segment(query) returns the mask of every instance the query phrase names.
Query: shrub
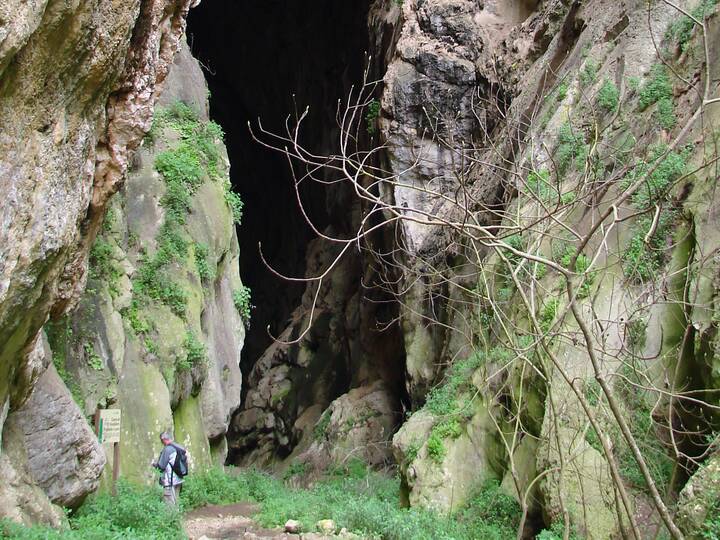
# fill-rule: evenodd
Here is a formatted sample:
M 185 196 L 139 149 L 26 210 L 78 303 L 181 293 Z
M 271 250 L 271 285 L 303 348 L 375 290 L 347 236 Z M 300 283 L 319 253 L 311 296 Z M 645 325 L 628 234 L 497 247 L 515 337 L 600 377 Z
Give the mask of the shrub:
M 250 324 L 252 304 L 251 303 L 251 291 L 249 287 L 242 285 L 241 288 L 237 289 L 233 292 L 233 301 L 236 308 L 246 326 Z
M 563 82 L 558 85 L 557 90 L 556 97 L 558 101 L 562 101 L 566 98 L 568 91 L 569 88 L 567 82 Z
M 324 440 L 327 435 L 327 429 L 329 425 L 331 418 L 331 413 L 329 410 L 325 410 L 320 418 L 314 427 L 313 432 L 314 438 L 317 440 Z
M 683 52 L 687 49 L 695 24 L 691 18 L 683 15 L 670 25 L 665 35 L 666 39 L 675 41 Z M 690 11 L 691 15 L 698 20 L 702 20 L 712 13 L 718 0 L 702 0 L 695 8 Z
M 598 92 L 597 101 L 598 106 L 604 111 L 609 113 L 613 112 L 617 109 L 619 101 L 619 91 L 616 85 L 609 80 L 606 80 Z
M 216 274 L 215 267 L 208 262 L 209 250 L 207 245 L 200 243 L 195 243 L 193 252 L 199 277 L 204 281 L 210 281 L 214 279 Z
M 672 98 L 672 88 L 666 67 L 662 64 L 656 64 L 652 67 L 650 79 L 641 87 L 639 98 L 639 107 L 641 111 L 646 109 L 651 105 L 664 98 Z
M 186 333 L 183 343 L 183 348 L 185 352 L 185 356 L 180 358 L 177 363 L 178 370 L 183 371 L 188 370 L 196 366 L 206 364 L 208 360 L 206 347 L 195 335 L 192 331 L 188 330 Z
M 596 61 L 591 58 L 587 59 L 583 68 L 580 74 L 580 80 L 583 86 L 587 86 L 595 82 L 597 78 L 597 72 L 599 67 Z
M 237 225 L 240 225 L 242 220 L 243 210 L 244 205 L 240 197 L 240 195 L 232 191 L 228 183 L 225 193 L 225 200 L 231 210 L 233 218 L 233 222 Z
M 381 110 L 380 102 L 376 99 L 372 99 L 369 103 L 367 107 L 366 117 L 367 130 L 370 135 L 374 135 L 377 129 L 376 122 L 380 115 L 380 108 Z
M 661 64 L 655 64 L 651 71 L 651 77 L 641 89 L 639 96 L 639 107 L 641 112 L 657 102 L 657 108 L 656 113 L 657 119 L 661 126 L 666 129 L 670 129 L 675 126 L 677 120 L 674 110 L 672 85 L 665 66 Z
M 639 162 L 632 173 L 627 175 L 621 183 L 621 188 L 626 189 L 640 178 L 645 180 L 630 198 L 631 204 L 636 210 L 648 212 L 636 220 L 630 241 L 622 256 L 624 274 L 629 278 L 642 282 L 652 278 L 663 264 L 666 250 L 665 242 L 675 218 L 675 212 L 669 206 L 669 192 L 673 185 L 684 173 L 686 169 L 687 153 L 670 152 L 663 158 L 667 148 L 662 145 L 652 149 L 649 162 Z M 652 228 L 654 216 L 649 215 L 657 203 L 662 207 L 655 230 L 647 242 L 645 240 Z M 648 171 L 654 167 L 654 171 L 649 175 Z
M 122 274 L 121 270 L 115 262 L 113 257 L 114 251 L 113 245 L 99 236 L 94 243 L 90 251 L 89 268 L 90 278 L 106 282 L 109 291 L 113 297 L 117 295 L 118 291 L 118 283 Z
M 528 176 L 527 181 L 527 187 L 530 192 L 531 193 L 541 200 L 546 201 L 558 198 L 558 191 L 555 185 L 552 184 L 550 180 L 550 171 L 544 168 L 539 171 L 531 171 Z
M 243 476 L 238 474 L 228 474 L 220 468 L 216 467 L 202 473 L 189 475 L 184 483 L 181 501 L 183 509 L 188 510 L 211 504 L 230 504 L 247 500 L 251 498 L 247 485 Z
M 552 325 L 552 324 L 555 319 L 559 305 L 559 301 L 556 297 L 547 301 L 543 306 L 541 312 L 539 321 L 541 330 L 543 333 L 547 333 Z
M 446 449 L 444 444 L 443 439 L 439 434 L 433 431 L 429 437 L 426 444 L 428 456 L 437 463 L 441 463 L 444 458 L 446 454 Z
M 581 168 L 586 159 L 587 153 L 587 146 L 585 143 L 583 134 L 575 132 L 570 122 L 565 122 L 560 128 L 558 139 L 558 146 L 555 153 L 559 175 L 563 175 L 574 161 L 577 168 Z
M 182 526 L 180 513 L 163 502 L 159 488 L 143 488 L 134 486 L 120 478 L 117 487 L 117 498 L 107 494 L 97 495 L 83 505 L 69 520 L 69 530 L 55 530 L 40 526 L 26 527 L 6 521 L 0 521 L 0 538 L 19 540 L 96 540 L 113 539 L 156 540 L 160 539 L 177 540 L 185 538 Z

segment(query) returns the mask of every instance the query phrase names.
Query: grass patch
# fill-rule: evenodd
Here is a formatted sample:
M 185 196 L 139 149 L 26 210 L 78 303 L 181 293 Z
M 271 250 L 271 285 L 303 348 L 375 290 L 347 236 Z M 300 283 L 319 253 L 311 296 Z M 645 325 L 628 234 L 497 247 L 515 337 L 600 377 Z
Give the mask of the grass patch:
M 650 78 L 640 89 L 638 106 L 642 112 L 652 105 L 657 103 L 655 114 L 656 119 L 661 126 L 666 129 L 671 129 L 677 124 L 677 118 L 674 111 L 673 92 L 672 86 L 667 69 L 663 64 L 655 64 L 652 69 Z
M 611 80 L 605 80 L 597 95 L 597 104 L 600 109 L 607 113 L 611 113 L 616 111 L 619 103 L 619 91 L 616 85 Z
M 69 528 L 62 530 L 56 530 L 40 526 L 26 527 L 6 521 L 0 521 L 0 538 L 19 540 L 91 540 L 118 539 L 151 540 L 165 539 L 172 540 L 186 538 L 181 525 L 181 514 L 163 503 L 160 488 L 135 487 L 121 478 L 117 485 L 118 494 L 116 498 L 108 494 L 96 495 L 69 518 Z
M 675 42 L 684 53 L 687 50 L 695 25 L 694 21 L 683 14 L 681 17 L 673 22 L 668 29 L 665 36 L 667 40 Z M 696 20 L 702 20 L 712 14 L 716 5 L 718 0 L 703 0 L 693 9 L 689 12 Z
M 584 134 L 576 132 L 569 121 L 563 124 L 560 128 L 558 136 L 558 145 L 555 154 L 555 158 L 558 170 L 558 176 L 562 176 L 569 168 L 574 163 L 577 169 L 583 168 L 587 155 L 588 149 L 585 143 Z
M 669 193 L 675 183 L 686 171 L 687 153 L 671 152 L 660 161 L 661 157 L 666 151 L 666 147 L 661 145 L 651 150 L 651 159 L 647 162 L 641 162 L 621 181 L 621 188 L 625 190 L 641 178 L 645 181 L 630 198 L 631 204 L 636 211 L 645 212 L 645 214 L 636 219 L 630 241 L 622 256 L 624 276 L 639 282 L 643 282 L 652 279 L 664 263 L 666 254 L 665 243 L 675 220 L 675 213 L 670 206 Z M 649 235 L 653 225 L 655 205 L 661 208 L 653 235 Z M 649 170 L 654 167 L 654 171 L 648 175 Z

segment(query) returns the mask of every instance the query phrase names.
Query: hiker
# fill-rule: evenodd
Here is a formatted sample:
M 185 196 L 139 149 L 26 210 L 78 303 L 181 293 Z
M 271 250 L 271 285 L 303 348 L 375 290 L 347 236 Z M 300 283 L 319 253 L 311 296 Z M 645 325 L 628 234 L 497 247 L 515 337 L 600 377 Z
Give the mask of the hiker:
M 179 501 L 179 497 L 182 487 L 183 477 L 187 472 L 187 465 L 185 461 L 185 467 L 184 471 L 179 468 L 182 461 L 186 460 L 185 456 L 186 451 L 182 446 L 178 445 L 173 442 L 172 435 L 168 432 L 164 432 L 160 435 L 160 439 L 164 447 L 159 456 L 157 461 L 152 461 L 152 466 L 158 469 L 162 472 L 160 479 L 160 484 L 163 488 L 164 493 L 163 497 L 166 503 L 170 505 L 177 505 Z M 179 454 L 182 454 L 182 458 L 179 458 Z

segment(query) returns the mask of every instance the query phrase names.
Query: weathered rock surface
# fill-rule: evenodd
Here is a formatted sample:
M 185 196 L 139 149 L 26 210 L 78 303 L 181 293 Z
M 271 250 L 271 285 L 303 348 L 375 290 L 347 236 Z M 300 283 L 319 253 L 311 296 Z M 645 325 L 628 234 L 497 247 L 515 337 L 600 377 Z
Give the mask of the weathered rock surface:
M 231 209 L 226 201 L 228 162 L 222 141 L 214 137 L 210 156 L 193 192 L 188 191 L 187 215 L 172 214 L 166 202 L 178 184 L 171 185 L 156 169 L 158 155 L 178 164 L 182 144 L 196 144 L 181 133 L 180 122 L 186 121 L 192 137 L 200 137 L 208 127 L 207 92 L 199 67 L 184 44 L 173 66 L 158 112 L 160 117 L 152 136 L 137 153 L 133 170 L 121 192 L 113 199 L 102 230 L 92 250 L 89 285 L 76 312 L 51 328 L 51 342 L 66 371 L 68 384 L 76 384 L 76 396 L 84 402 L 85 414 L 92 414 L 96 406 L 122 409 L 123 433 L 121 440 L 121 475 L 137 482 L 152 482 L 147 464 L 159 452 L 158 434 L 171 428 L 177 441 L 188 449 L 192 468 L 197 472 L 225 459 L 224 438 L 232 413 L 240 404 L 241 377 L 239 362 L 246 328 L 233 298 L 243 287 L 239 277 L 239 248 Z M 173 296 L 161 296 L 168 290 Z
M 686 537 L 691 539 L 702 538 L 703 526 L 708 518 L 712 519 L 715 515 L 715 506 L 720 498 L 720 462 L 717 456 L 712 456 L 707 461 L 693 476 L 681 491 L 678 501 L 678 509 L 677 516 L 678 524 Z
M 107 200 L 122 184 L 129 156 L 150 126 L 154 101 L 176 50 L 191 0 L 134 0 L 121 5 L 108 1 L 92 3 L 67 3 L 52 1 L 4 2 L 0 9 L 0 198 L 3 202 L 0 212 L 0 420 L 4 421 L 9 410 L 16 410 L 29 394 L 34 380 L 29 354 L 50 312 L 57 316 L 77 301 L 85 283 L 88 251 L 103 215 Z
M 56 505 L 73 508 L 77 507 L 87 495 L 97 489 L 105 461 L 105 455 L 95 435 L 51 362 L 49 347 L 44 340 L 39 340 L 39 350 L 34 354 L 44 370 L 35 384 L 29 398 L 23 405 L 8 416 L 4 429 L 3 451 L 1 456 L 4 481 L 0 487 L 0 515 L 28 523 L 39 521 L 58 526 L 64 515 Z
M 312 441 L 309 448 L 295 458 L 296 462 L 310 464 L 312 469 L 322 471 L 331 464 L 345 464 L 353 460 L 359 460 L 371 466 L 380 467 L 392 462 L 391 439 L 399 424 L 401 407 L 399 400 L 383 381 L 377 381 L 371 385 L 354 388 L 336 399 L 330 404 L 312 428 Z

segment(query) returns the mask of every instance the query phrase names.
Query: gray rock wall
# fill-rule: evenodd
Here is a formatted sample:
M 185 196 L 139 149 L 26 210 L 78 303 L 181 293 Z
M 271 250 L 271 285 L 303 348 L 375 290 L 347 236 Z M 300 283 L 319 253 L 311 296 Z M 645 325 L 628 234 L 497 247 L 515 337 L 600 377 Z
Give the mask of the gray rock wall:
M 28 357 L 49 314 L 59 315 L 77 301 L 86 279 L 87 255 L 110 196 L 121 186 L 129 156 L 150 126 L 153 104 L 183 32 L 184 20 L 191 1 L 137 0 L 119 5 L 111 2 L 71 3 L 55 1 L 5 2 L 0 7 L 0 196 L 3 201 L 0 213 L 0 421 L 23 404 L 39 374 Z

